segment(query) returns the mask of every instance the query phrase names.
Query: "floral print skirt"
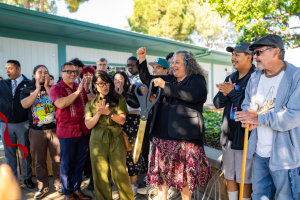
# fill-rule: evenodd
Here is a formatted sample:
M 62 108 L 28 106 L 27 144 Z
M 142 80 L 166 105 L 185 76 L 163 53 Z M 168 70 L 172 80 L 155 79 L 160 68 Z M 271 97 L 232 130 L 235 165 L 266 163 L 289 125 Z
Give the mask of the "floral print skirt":
M 211 177 L 211 168 L 210 164 L 207 159 L 205 153 L 204 148 L 199 145 L 191 143 L 169 140 L 164 140 L 153 137 L 152 141 L 152 145 L 150 155 L 150 160 L 148 166 L 148 172 L 146 178 L 146 182 L 156 187 L 165 183 L 167 188 L 173 187 L 178 188 L 181 192 L 184 187 L 189 186 L 189 191 L 192 192 L 198 187 L 201 187 L 207 185 Z

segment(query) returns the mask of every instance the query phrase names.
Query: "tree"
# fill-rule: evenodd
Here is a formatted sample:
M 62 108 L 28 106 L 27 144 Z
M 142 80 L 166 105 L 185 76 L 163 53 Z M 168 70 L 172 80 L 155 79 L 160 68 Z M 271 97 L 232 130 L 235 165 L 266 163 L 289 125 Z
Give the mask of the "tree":
M 52 14 L 56 14 L 57 8 L 55 1 L 56 0 L 0 0 L 0 2 L 1 2 L 17 6 L 22 7 L 29 9 L 36 10 L 42 12 L 50 13 Z M 80 4 L 89 0 L 65 0 L 65 2 L 68 6 L 69 11 L 72 12 L 76 12 L 78 9 Z
M 199 42 L 204 44 L 209 47 L 216 45 L 219 47 L 224 43 L 226 36 L 229 29 L 232 30 L 233 25 L 230 28 L 226 17 L 221 17 L 218 12 L 214 12 L 208 3 L 200 4 L 201 0 L 134 0 L 134 12 L 132 16 L 128 21 L 131 31 L 141 32 L 145 34 L 149 34 L 154 36 L 165 37 L 176 40 L 183 41 L 188 41 L 192 43 L 196 43 Z
M 50 14 L 55 14 L 57 9 L 55 2 L 55 0 L 0 0 L 1 1 L 4 3 L 5 3 L 17 6 L 22 7 L 29 9 L 36 10 L 41 12 L 52 13 Z
M 233 29 L 235 28 L 234 24 L 228 21 L 228 16 L 221 17 L 219 13 L 212 11 L 211 6 L 207 3 L 200 4 L 199 2 L 194 2 L 189 5 L 190 14 L 191 12 L 194 17 L 195 21 L 195 25 L 194 42 L 197 40 L 201 42 L 208 47 L 212 47 L 217 49 L 221 49 L 225 47 L 236 43 L 238 37 L 238 33 Z
M 300 0 L 208 0 L 211 4 L 222 16 L 229 15 L 229 20 L 236 24 L 236 31 L 241 31 L 244 35 L 238 40 L 241 42 L 243 41 L 251 43 L 251 42 L 255 41 L 261 37 L 268 34 L 275 34 L 280 35 L 283 39 L 285 44 L 291 48 L 295 48 L 300 47 L 300 26 L 291 27 L 291 20 L 294 19 L 300 20 Z
M 78 9 L 80 4 L 89 0 L 65 0 L 65 2 L 68 6 L 69 11 L 72 12 L 76 12 Z

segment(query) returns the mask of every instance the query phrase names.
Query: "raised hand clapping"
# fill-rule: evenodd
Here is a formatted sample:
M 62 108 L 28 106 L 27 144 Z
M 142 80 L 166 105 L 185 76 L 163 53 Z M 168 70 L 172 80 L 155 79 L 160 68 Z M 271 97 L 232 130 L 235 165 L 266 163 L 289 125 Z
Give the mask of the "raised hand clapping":
M 97 105 L 98 106 L 97 111 L 98 115 L 99 114 L 109 115 L 110 113 L 109 105 L 108 103 L 106 104 L 105 105 L 106 101 L 104 98 L 102 101 L 100 99 Z

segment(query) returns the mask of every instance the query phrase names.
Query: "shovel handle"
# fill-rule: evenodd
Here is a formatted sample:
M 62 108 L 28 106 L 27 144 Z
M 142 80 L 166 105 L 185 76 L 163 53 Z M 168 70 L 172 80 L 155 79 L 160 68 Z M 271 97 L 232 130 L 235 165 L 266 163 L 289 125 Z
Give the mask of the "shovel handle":
M 250 124 L 247 124 L 247 128 L 246 126 L 245 130 L 244 145 L 243 152 L 242 169 L 241 174 L 241 180 L 240 187 L 239 200 L 242 200 L 243 199 L 244 187 L 245 170 L 246 166 L 247 150 L 248 145 L 249 129 Z

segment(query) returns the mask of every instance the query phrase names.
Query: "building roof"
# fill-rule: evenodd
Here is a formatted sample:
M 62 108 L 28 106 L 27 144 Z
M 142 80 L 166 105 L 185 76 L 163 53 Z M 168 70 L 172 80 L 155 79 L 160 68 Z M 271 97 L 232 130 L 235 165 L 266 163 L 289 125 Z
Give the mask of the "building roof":
M 207 53 L 209 49 L 206 47 L 202 47 L 182 42 L 164 38 L 151 36 L 144 34 L 114 28 L 95 24 L 67 18 L 32 10 L 1 3 L 0 4 L 0 27 L 2 27 L 14 29 L 58 36 L 71 38 L 119 45 L 138 48 L 139 47 L 145 47 L 149 50 L 163 52 L 173 52 L 179 49 L 183 49 L 191 51 L 197 56 L 202 57 L 201 59 L 207 60 L 217 60 L 225 63 L 226 64 L 230 64 L 231 54 L 225 52 L 215 51 L 213 50 L 211 54 Z

